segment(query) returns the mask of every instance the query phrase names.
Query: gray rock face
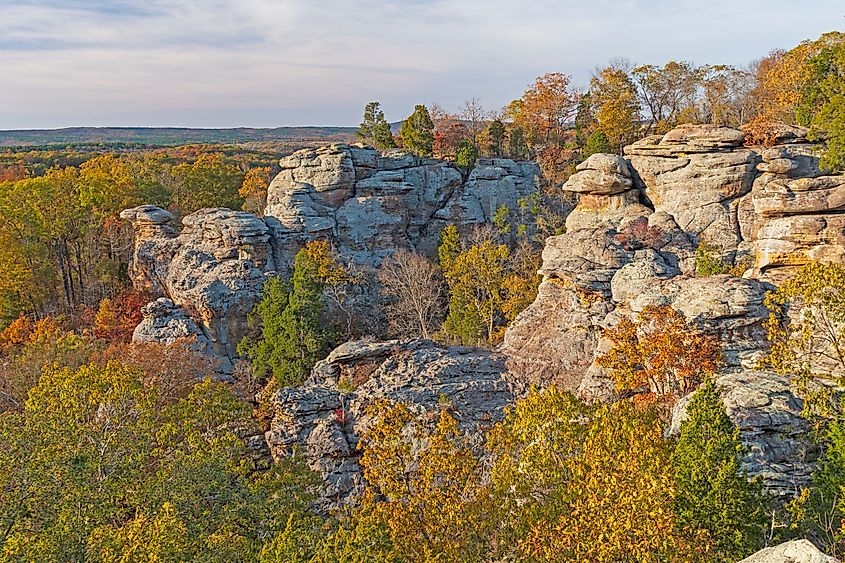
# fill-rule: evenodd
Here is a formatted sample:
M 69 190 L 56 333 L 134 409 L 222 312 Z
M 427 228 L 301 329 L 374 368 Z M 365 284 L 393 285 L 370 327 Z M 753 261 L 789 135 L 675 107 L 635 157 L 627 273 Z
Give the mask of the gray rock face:
M 771 547 L 766 548 L 759 551 L 744 559 L 740 563 L 840 563 L 839 559 L 826 555 L 815 547 L 812 543 L 805 539 L 800 539 L 787 542 Z
M 266 274 L 289 275 L 295 253 L 307 242 L 318 238 L 328 238 L 343 257 L 361 267 L 374 267 L 399 248 L 433 252 L 441 229 L 451 223 L 466 231 L 475 225 L 489 222 L 502 204 L 516 211 L 519 201 L 537 191 L 538 173 L 537 165 L 502 159 L 481 159 L 465 181 L 460 172 L 446 161 L 422 160 L 400 152 L 383 155 L 371 148 L 340 145 L 300 151 L 281 160 L 281 171 L 270 185 L 264 218 L 229 209 L 204 209 L 183 217 L 181 233 L 172 226 L 173 215 L 163 209 L 148 205 L 122 211 L 121 216 L 135 228 L 135 248 L 129 273 L 136 287 L 170 299 L 194 319 L 208 339 L 211 351 L 222 358 L 235 359 L 237 345 L 245 331 L 245 317 L 259 299 Z
M 819 451 L 810 441 L 810 425 L 801 416 L 803 401 L 794 394 L 789 377 L 765 371 L 734 371 L 720 376 L 716 381 L 729 416 L 740 430 L 743 443 L 749 448 L 743 465 L 751 477 L 760 477 L 768 491 L 778 497 L 787 498 L 795 496 L 801 488 L 809 485 Z M 668 434 L 674 436 L 679 434 L 682 422 L 686 419 L 686 409 L 694 393 L 681 399 L 675 406 Z
M 171 218 L 167 212 L 146 207 L 123 211 L 122 217 L 133 222 L 135 228 L 135 256 L 132 267 L 133 283 L 138 287 L 168 298 L 199 326 L 214 355 L 230 359 L 236 356 L 235 348 L 244 334 L 246 315 L 260 298 L 266 273 L 275 269 L 268 228 L 262 220 L 250 214 L 223 209 L 204 209 L 183 218 L 183 231 L 178 236 L 166 222 Z M 156 230 L 149 229 L 146 223 L 150 214 L 162 218 Z
M 358 463 L 357 443 L 370 421 L 365 411 L 367 405 L 380 398 L 407 403 L 412 411 L 423 419 L 435 421 L 433 415 L 445 407 L 457 417 L 461 430 L 468 433 L 480 442 L 484 432 L 503 417 L 504 408 L 514 401 L 514 389 L 505 377 L 506 369 L 503 356 L 483 350 L 460 347 L 443 347 L 426 340 L 377 342 L 354 341 L 341 345 L 315 367 L 310 378 L 303 387 L 278 389 L 265 399 L 274 414 L 265 437 L 275 459 L 291 454 L 293 447 L 304 448 L 310 467 L 320 473 L 326 485 L 322 500 L 324 507 L 362 491 L 363 482 Z M 352 382 L 354 391 L 344 393 L 340 381 Z
M 314 150 L 307 148 L 281 160 L 282 170 L 269 187 L 265 219 L 272 230 L 279 269 L 284 271 L 295 253 L 305 242 L 321 236 L 330 239 L 342 254 L 362 266 L 375 267 L 398 248 L 412 248 L 427 253 L 434 251 L 440 230 L 448 224 L 454 224 L 465 231 L 474 225 L 490 222 L 497 209 L 503 205 L 516 211 L 520 199 L 528 197 L 537 190 L 538 169 L 533 163 L 520 163 L 505 159 L 480 159 L 465 181 L 459 171 L 447 162 L 432 160 L 421 160 L 403 153 L 393 153 L 383 156 L 373 149 L 355 146 L 334 145 Z

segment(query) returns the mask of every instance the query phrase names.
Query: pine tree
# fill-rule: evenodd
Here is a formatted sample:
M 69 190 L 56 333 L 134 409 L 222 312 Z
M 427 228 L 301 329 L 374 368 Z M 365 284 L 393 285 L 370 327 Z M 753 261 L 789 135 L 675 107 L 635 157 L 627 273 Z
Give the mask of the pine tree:
M 472 142 L 466 139 L 462 140 L 456 155 L 455 164 L 460 168 L 467 170 L 472 169 L 475 165 L 478 155 L 478 150 Z
M 370 143 L 377 148 L 381 150 L 388 150 L 396 147 L 390 128 L 389 124 L 386 120 L 383 112 L 380 108 L 380 102 L 374 101 L 368 103 L 365 107 L 363 119 L 358 132 L 357 136 L 365 142 Z
M 504 150 L 504 146 L 506 131 L 505 127 L 502 121 L 496 118 L 489 126 L 487 131 L 488 143 L 488 147 L 487 147 L 489 155 L 495 157 L 502 157 Z
M 318 266 L 311 258 L 306 248 L 299 251 L 295 257 L 293 277 L 288 285 L 278 278 L 271 279 L 265 284 L 264 297 L 250 316 L 252 323 L 261 324 L 261 337 L 254 342 L 247 337 L 238 345 L 238 352 L 251 360 L 256 374 L 260 378 L 271 374 L 279 386 L 301 384 L 317 361 L 324 357 L 333 339 L 332 333 L 322 325 L 321 319 L 324 307 L 322 300 L 323 283 L 320 278 Z
M 728 416 L 715 384 L 712 380 L 707 380 L 692 397 L 687 407 L 688 419 L 682 424 L 679 440 L 672 457 L 676 486 L 675 508 L 679 527 L 706 531 L 713 546 L 713 561 L 738 561 L 760 547 L 766 522 L 765 500 L 759 483 L 750 481 L 741 466 L 745 450 L 740 438 L 739 431 Z
M 412 115 L 407 118 L 402 124 L 400 135 L 404 149 L 419 157 L 431 157 L 432 153 L 434 137 L 434 124 L 425 105 L 417 105 Z
M 585 159 L 593 154 L 600 153 L 607 153 L 611 152 L 610 142 L 604 132 L 600 130 L 597 130 L 591 134 L 583 148 L 581 154 L 582 159 Z

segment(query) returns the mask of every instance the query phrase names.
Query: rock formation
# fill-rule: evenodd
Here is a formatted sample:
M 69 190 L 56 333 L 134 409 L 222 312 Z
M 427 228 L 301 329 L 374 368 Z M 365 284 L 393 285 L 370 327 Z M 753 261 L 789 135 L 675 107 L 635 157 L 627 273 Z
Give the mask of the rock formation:
M 765 292 L 796 269 L 814 259 L 844 262 L 845 176 L 826 175 L 819 167 L 818 147 L 807 142 L 801 128 L 784 128 L 771 148 L 745 147 L 743 131 L 713 125 L 686 125 L 626 146 L 623 156 L 596 153 L 580 164 L 562 189 L 579 200 L 566 220 L 567 233 L 547 239 L 543 253 L 542 280 L 536 300 L 511 324 L 497 353 L 438 346 L 429 342 L 347 343 L 317 365 L 304 388 L 275 390 L 266 398 L 272 410 L 267 439 L 276 458 L 298 444 L 328 483 L 327 497 L 342 498 L 361 487 L 355 447 L 367 422 L 363 406 L 380 397 L 406 401 L 423 416 L 447 404 L 459 414 L 462 426 L 478 435 L 527 384 L 557 384 L 590 401 L 614 397 L 614 387 L 595 359 L 609 348 L 602 331 L 652 305 L 671 305 L 690 322 L 721 340 L 725 361 L 718 378 L 728 409 L 750 450 L 747 467 L 777 493 L 787 496 L 808 479 L 816 453 L 801 437 L 806 427 L 787 380 L 755 368 L 767 345 L 762 324 L 769 314 L 763 303 Z M 266 275 L 287 275 L 295 252 L 310 239 L 327 238 L 345 258 L 365 268 L 375 267 L 399 247 L 432 253 L 440 230 L 451 222 L 464 232 L 489 221 L 501 204 L 513 209 L 537 190 L 537 166 L 503 159 L 484 159 L 467 175 L 447 163 L 355 146 L 335 145 L 298 152 L 281 160 L 281 171 L 271 184 L 263 218 L 224 209 L 203 210 L 183 218 L 182 232 L 175 231 L 170 213 L 148 205 L 125 211 L 121 216 L 134 223 L 136 238 L 131 274 L 136 285 L 165 298 L 148 306 L 135 340 L 169 341 L 174 335 L 193 334 L 196 344 L 223 358 L 234 358 L 246 313 L 258 299 Z M 715 247 L 727 262 L 749 263 L 743 278 L 727 275 L 695 277 L 695 252 L 700 243 Z M 675 417 L 676 428 L 683 416 L 683 401 Z M 351 392 L 341 379 L 356 385 Z
M 374 149 L 356 146 L 335 145 L 314 150 L 307 148 L 281 160 L 281 171 L 270 184 L 264 218 L 272 231 L 281 270 L 297 250 L 309 240 L 320 237 L 329 238 L 344 256 L 361 266 L 376 266 L 397 248 L 412 248 L 428 254 L 435 249 L 440 230 L 448 224 L 455 224 L 466 233 L 473 226 L 491 222 L 493 215 L 502 204 L 515 211 L 519 200 L 536 192 L 539 172 L 536 165 L 504 159 L 481 159 L 465 180 L 459 170 L 444 161 L 429 159 L 422 160 L 406 154 L 394 152 L 382 155 Z
M 223 360 L 224 369 L 231 369 L 237 345 L 244 334 L 246 315 L 260 298 L 266 274 L 288 275 L 296 252 L 308 241 L 320 237 L 330 240 L 341 255 L 361 267 L 374 267 L 398 248 L 413 248 L 427 253 L 434 250 L 440 230 L 449 223 L 465 231 L 490 221 L 501 204 L 515 210 L 520 199 L 529 197 L 537 191 L 538 173 L 536 165 L 504 159 L 481 159 L 465 180 L 459 170 L 445 161 L 421 160 L 401 152 L 382 155 L 374 149 L 356 146 L 336 145 L 300 151 L 281 160 L 281 171 L 270 185 L 264 217 L 226 209 L 203 209 L 184 217 L 178 234 L 171 213 L 150 204 L 123 211 L 120 216 L 134 225 L 135 239 L 130 275 L 136 287 L 166 298 L 182 310 L 151 307 L 140 339 L 169 341 L 169 325 L 182 323 L 185 313 L 195 321 L 211 352 Z M 153 327 L 163 328 L 159 337 Z
M 514 401 L 514 387 L 505 379 L 506 368 L 503 356 L 487 351 L 462 347 L 444 347 L 427 340 L 377 342 L 355 341 L 343 344 L 316 365 L 309 380 L 301 387 L 273 390 L 263 399 L 271 408 L 272 416 L 266 438 L 273 456 L 278 458 L 289 454 L 295 446 L 304 449 L 310 466 L 320 473 L 326 485 L 322 502 L 327 505 L 361 490 L 363 483 L 358 462 L 357 444 L 369 421 L 365 408 L 380 398 L 407 403 L 413 413 L 432 416 L 444 408 L 455 414 L 461 429 L 480 440 L 483 433 L 503 417 L 504 408 Z
M 816 548 L 812 543 L 805 539 L 794 540 L 763 549 L 742 560 L 738 563 L 840 563 L 839 559 L 826 555 Z

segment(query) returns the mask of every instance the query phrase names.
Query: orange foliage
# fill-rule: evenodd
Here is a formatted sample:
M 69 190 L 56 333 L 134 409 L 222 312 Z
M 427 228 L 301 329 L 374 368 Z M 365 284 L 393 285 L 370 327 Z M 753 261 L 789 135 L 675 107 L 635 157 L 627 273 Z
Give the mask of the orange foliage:
M 700 384 L 706 374 L 715 372 L 721 356 L 721 349 L 717 339 L 689 326 L 681 313 L 668 306 L 648 306 L 640 313 L 636 322 L 624 317 L 615 327 L 605 331 L 605 335 L 612 343 L 611 350 L 597 359 L 598 365 L 609 370 L 618 390 L 633 393 L 656 393 L 661 400 L 672 400 L 683 396 Z
M 141 307 L 151 300 L 148 295 L 133 289 L 129 289 L 114 298 L 107 298 L 101 301 L 95 316 L 93 330 L 96 337 L 112 342 L 129 342 L 135 327 L 142 321 Z
M 118 361 L 123 364 L 140 369 L 145 374 L 144 381 L 145 385 L 154 386 L 163 402 L 173 402 L 186 397 L 197 382 L 214 376 L 218 367 L 218 362 L 208 356 L 192 350 L 193 338 L 187 338 L 181 341 L 168 345 L 157 343 L 130 344 L 123 342 L 113 344 L 104 351 L 93 355 L 90 361 L 105 365 L 110 361 Z
M 26 344 L 35 342 L 47 336 L 56 336 L 63 331 L 60 325 L 53 317 L 47 317 L 34 322 L 27 316 L 21 315 L 0 333 L 0 353 L 9 354 Z

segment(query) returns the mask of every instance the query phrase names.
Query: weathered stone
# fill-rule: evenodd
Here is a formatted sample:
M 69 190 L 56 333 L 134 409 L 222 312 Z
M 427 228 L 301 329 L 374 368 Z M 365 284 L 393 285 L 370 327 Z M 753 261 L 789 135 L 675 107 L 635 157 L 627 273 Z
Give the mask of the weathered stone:
M 774 546 L 765 548 L 740 561 L 739 563 L 840 563 L 839 559 L 826 555 L 817 548 L 809 541 L 805 539 L 799 539 L 790 541 Z
M 368 405 L 380 398 L 403 402 L 423 421 L 434 424 L 434 414 L 445 407 L 457 417 L 460 429 L 472 436 L 476 444 L 481 444 L 484 432 L 503 417 L 505 407 L 514 401 L 514 388 L 505 380 L 506 368 L 503 356 L 483 350 L 460 347 L 444 347 L 425 340 L 410 341 L 368 342 L 357 341 L 344 344 L 315 366 L 312 376 L 301 388 L 281 388 L 265 398 L 273 413 L 266 438 L 275 459 L 289 455 L 295 446 L 304 448 L 310 466 L 321 474 L 325 484 L 321 504 L 324 508 L 362 491 L 363 479 L 358 464 L 356 447 L 361 436 L 371 420 L 366 411 Z M 353 391 L 343 392 L 342 380 L 355 387 Z
M 537 165 L 504 159 L 480 159 L 465 181 L 454 166 L 444 161 L 424 160 L 399 152 L 378 155 L 371 149 L 341 145 L 318 149 L 305 149 L 281 161 L 282 171 L 269 186 L 265 220 L 272 230 L 278 270 L 285 275 L 297 250 L 308 241 L 318 237 L 328 238 L 344 257 L 366 267 L 377 267 L 383 259 L 400 248 L 432 253 L 436 247 L 439 233 L 447 224 L 454 224 L 466 234 L 472 226 L 491 222 L 496 210 L 503 205 L 515 211 L 521 201 L 537 191 Z
M 577 172 L 571 176 L 561 188 L 565 191 L 601 195 L 614 195 L 630 190 L 633 184 L 627 162 L 619 155 L 597 153 L 592 155 L 576 167 Z

